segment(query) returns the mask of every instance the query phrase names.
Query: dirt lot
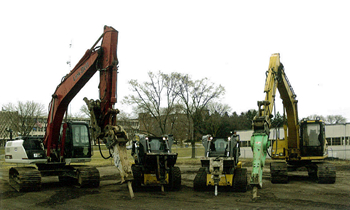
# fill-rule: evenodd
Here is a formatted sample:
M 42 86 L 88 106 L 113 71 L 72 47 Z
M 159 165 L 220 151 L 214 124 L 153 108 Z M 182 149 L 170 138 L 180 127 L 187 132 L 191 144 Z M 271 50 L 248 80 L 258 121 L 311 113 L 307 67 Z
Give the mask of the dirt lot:
M 318 184 L 311 180 L 307 176 L 307 172 L 300 172 L 291 174 L 289 184 L 271 184 L 269 178 L 269 171 L 267 167 L 264 171 L 264 184 L 263 189 L 259 190 L 259 199 L 255 201 L 251 200 L 252 194 L 251 188 L 245 193 L 229 192 L 219 188 L 219 194 L 216 198 L 213 191 L 197 192 L 193 191 L 192 183 L 196 173 L 200 165 L 179 165 L 182 172 L 182 187 L 180 191 L 160 193 L 160 188 L 145 189 L 135 192 L 135 198 L 130 200 L 127 188 L 125 184 L 121 185 L 119 175 L 116 168 L 111 166 L 99 167 L 101 178 L 101 183 L 99 188 L 87 189 L 81 189 L 75 186 L 60 186 L 57 177 L 46 177 L 42 178 L 42 188 L 40 192 L 18 193 L 8 185 L 7 169 L 2 169 L 0 173 L 0 192 L 1 194 L 0 209 L 88 209 L 92 210 L 97 209 L 101 210 L 106 209 L 350 209 L 350 179 L 350 167 L 347 162 L 337 161 L 337 179 L 335 184 Z M 243 165 L 247 167 L 249 172 L 251 164 L 246 161 Z

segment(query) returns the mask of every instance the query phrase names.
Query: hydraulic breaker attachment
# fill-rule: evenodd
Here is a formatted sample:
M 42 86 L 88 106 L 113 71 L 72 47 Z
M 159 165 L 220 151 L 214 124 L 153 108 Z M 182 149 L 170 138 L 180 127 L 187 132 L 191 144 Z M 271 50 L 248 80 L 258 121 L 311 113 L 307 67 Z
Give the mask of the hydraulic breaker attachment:
M 253 160 L 252 173 L 250 183 L 253 188 L 253 198 L 257 198 L 257 189 L 262 187 L 262 175 L 264 164 L 265 166 L 265 161 L 267 153 L 267 149 L 270 145 L 270 141 L 268 139 L 269 136 L 265 133 L 255 133 L 251 138 L 251 145 L 253 152 Z
M 106 126 L 105 131 L 105 139 L 107 139 L 107 142 L 113 142 L 107 147 L 109 148 L 113 148 L 113 152 L 112 154 L 114 161 L 115 166 L 118 168 L 121 176 L 122 181 L 121 181 L 123 184 L 126 180 L 128 183 L 128 187 L 131 199 L 132 197 L 133 199 L 134 195 L 131 183 L 133 179 L 133 176 L 130 163 L 129 162 L 127 154 L 126 144 L 128 140 L 126 133 L 120 126 Z
M 100 100 L 90 100 L 84 97 L 84 100 L 90 112 L 92 134 L 93 138 L 99 141 L 102 140 L 110 151 L 112 151 L 111 156 L 113 157 L 115 166 L 119 169 L 121 177 L 122 184 L 127 180 L 130 195 L 133 199 L 134 195 L 131 183 L 133 179 L 133 175 L 127 154 L 126 144 L 129 140 L 126 132 L 121 126 L 117 125 L 116 121 L 119 110 L 110 108 L 106 114 L 103 114 L 100 112 L 101 108 L 101 104 Z M 108 124 L 104 125 L 107 121 Z M 106 120 L 100 120 L 104 118 Z

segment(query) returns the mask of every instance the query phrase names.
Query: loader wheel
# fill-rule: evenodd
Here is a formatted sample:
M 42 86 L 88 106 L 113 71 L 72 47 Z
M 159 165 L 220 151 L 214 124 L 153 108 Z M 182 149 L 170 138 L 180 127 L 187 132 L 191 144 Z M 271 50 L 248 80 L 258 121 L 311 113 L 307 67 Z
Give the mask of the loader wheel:
M 234 177 L 233 190 L 236 192 L 246 192 L 247 190 L 247 169 L 245 168 L 236 168 L 234 172 Z
M 195 191 L 202 191 L 206 189 L 207 176 L 206 169 L 205 167 L 201 167 L 197 173 L 197 175 L 195 177 L 193 185 Z
M 131 167 L 134 179 L 132 182 L 132 185 L 133 189 L 138 190 L 136 189 L 141 187 L 142 179 L 142 167 L 141 167 L 137 165 L 133 164 Z
M 173 166 L 175 167 L 170 168 L 169 184 L 170 190 L 179 190 L 181 187 L 181 172 L 179 167 Z
M 169 170 L 169 182 L 166 186 L 165 184 L 166 189 L 171 191 L 172 190 L 179 190 L 181 186 L 181 172 L 179 168 L 180 167 L 171 167 Z

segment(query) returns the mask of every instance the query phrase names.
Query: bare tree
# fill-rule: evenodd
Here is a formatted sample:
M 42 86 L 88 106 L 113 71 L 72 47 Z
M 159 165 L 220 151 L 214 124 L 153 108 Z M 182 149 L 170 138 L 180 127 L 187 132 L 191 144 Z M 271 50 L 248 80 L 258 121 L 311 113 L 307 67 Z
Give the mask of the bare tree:
M 65 114 L 65 117 L 68 119 L 72 120 L 73 119 L 79 119 L 90 118 L 90 113 L 88 109 L 86 104 L 82 105 L 84 106 L 81 106 L 80 110 L 78 112 L 74 112 L 72 113 L 69 108 Z
M 189 128 L 188 128 L 190 140 L 192 145 L 192 158 L 195 158 L 195 135 L 200 133 L 200 122 L 203 116 L 204 111 L 208 103 L 213 100 L 218 98 L 225 93 L 224 87 L 220 85 L 216 86 L 212 83 L 206 78 L 200 80 L 192 81 L 188 75 L 186 75 L 181 78 L 181 87 L 180 96 L 183 103 L 185 107 L 185 113 L 187 117 L 189 122 L 191 121 L 193 122 L 188 124 Z
M 177 144 L 183 147 L 184 140 L 187 140 L 188 138 L 188 124 L 190 123 L 184 113 L 184 107 L 183 105 L 179 103 L 180 104 L 176 104 L 172 113 L 169 117 L 170 127 L 170 133 L 172 133 L 173 134 L 175 139 L 176 139 Z
M 210 134 L 217 137 L 221 130 L 224 129 L 225 125 L 223 121 L 223 119 L 224 115 L 230 112 L 231 112 L 231 107 L 228 106 L 230 105 L 220 103 L 218 102 L 209 102 L 207 106 L 208 112 L 209 110 L 209 115 L 206 123 L 207 131 L 210 131 Z
M 117 117 L 118 119 L 118 125 L 121 125 L 126 130 L 128 134 L 128 138 L 130 139 L 134 139 L 135 135 L 135 134 L 139 132 L 137 125 L 134 125 L 135 120 L 131 119 L 131 115 L 125 112 L 121 111 L 118 115 Z
M 325 117 L 321 115 L 311 115 L 306 118 L 309 120 L 314 120 L 319 119 L 325 121 L 325 123 L 330 124 L 346 123 L 346 118 L 342 117 L 344 116 L 338 115 L 328 115 Z
M 12 103 L 7 104 L 2 108 L 7 111 L 12 112 L 16 112 L 17 114 L 16 118 L 11 118 L 13 128 L 10 128 L 15 132 L 20 133 L 20 135 L 25 136 L 30 134 L 34 127 L 38 122 L 38 118 L 45 115 L 44 109 L 44 105 L 33 101 L 29 101 L 25 102 L 18 101 L 17 105 L 12 104 Z
M 7 111 L 7 110 L 3 108 L 1 112 L 0 110 L 0 140 L 3 139 L 3 140 L 8 139 L 10 139 L 16 135 L 16 134 L 13 130 L 15 127 L 17 123 L 15 123 L 15 119 L 18 119 L 18 113 L 13 111 Z M 4 142 L 5 141 L 1 142 L 4 143 Z
M 200 80 L 192 81 L 189 76 L 178 73 L 166 74 L 159 72 L 155 74 L 149 71 L 148 76 L 148 81 L 141 84 L 136 80 L 128 81 L 134 94 L 127 96 L 123 99 L 123 103 L 131 105 L 136 105 L 136 108 L 139 113 L 140 130 L 154 135 L 160 135 L 168 133 L 166 132 L 186 131 L 188 135 L 184 135 L 188 140 L 192 141 L 193 149 L 192 157 L 195 157 L 194 142 L 195 138 L 194 135 L 196 134 L 200 135 L 201 131 L 200 121 L 207 104 L 211 101 L 220 97 L 225 91 L 221 85 L 216 86 L 206 78 Z M 181 119 L 180 123 L 175 122 Z M 183 117 L 179 118 L 180 113 Z M 186 125 L 187 129 L 183 129 Z
M 223 104 L 219 102 L 210 102 L 209 104 L 208 102 L 207 108 L 210 114 L 217 112 L 218 114 L 223 115 L 226 113 L 230 113 L 231 111 L 231 107 L 227 104 Z
M 327 116 L 326 117 L 326 123 L 331 124 L 346 123 L 346 118 L 342 117 L 344 116 L 338 115 L 329 115 Z
M 86 104 L 85 103 L 82 107 L 81 105 L 80 111 L 82 114 L 82 116 L 86 116 L 86 117 L 90 118 L 90 112 Z
M 131 89 L 135 94 L 124 97 L 123 102 L 130 105 L 136 105 L 137 110 L 141 111 L 146 114 L 146 115 L 143 115 L 145 121 L 151 118 L 147 118 L 147 114 L 154 119 L 156 125 L 159 130 L 151 132 L 156 135 L 162 135 L 167 133 L 169 124 L 168 122 L 169 116 L 174 110 L 175 105 L 179 94 L 179 79 L 181 78 L 181 74 L 177 73 L 165 74 L 159 71 L 157 74 L 151 73 L 153 72 L 148 72 L 148 81 L 141 84 L 136 80 L 130 80 L 129 82 Z

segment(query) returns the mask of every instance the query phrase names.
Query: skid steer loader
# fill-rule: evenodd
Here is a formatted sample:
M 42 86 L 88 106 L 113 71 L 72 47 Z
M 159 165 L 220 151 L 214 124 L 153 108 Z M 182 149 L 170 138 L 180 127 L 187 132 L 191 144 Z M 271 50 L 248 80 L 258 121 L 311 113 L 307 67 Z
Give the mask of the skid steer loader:
M 181 185 L 181 172 L 179 167 L 174 166 L 176 162 L 178 153 L 171 153 L 171 147 L 174 140 L 172 135 L 168 135 L 161 137 L 155 137 L 137 134 L 133 142 L 132 149 L 132 155 L 136 164 L 132 164 L 132 169 L 134 177 L 133 183 L 133 187 L 136 190 L 142 186 L 160 186 L 163 193 L 165 188 L 171 190 L 178 190 Z
M 205 153 L 204 157 L 201 161 L 201 167 L 198 172 L 194 180 L 194 190 L 199 191 L 205 190 L 213 186 L 215 189 L 215 197 L 218 193 L 218 186 L 226 187 L 234 191 L 241 192 L 247 192 L 247 169 L 242 167 L 241 161 L 239 163 L 240 149 L 240 142 L 239 135 L 234 134 L 229 137 L 213 137 L 210 135 L 203 136 L 202 143 L 205 149 Z

